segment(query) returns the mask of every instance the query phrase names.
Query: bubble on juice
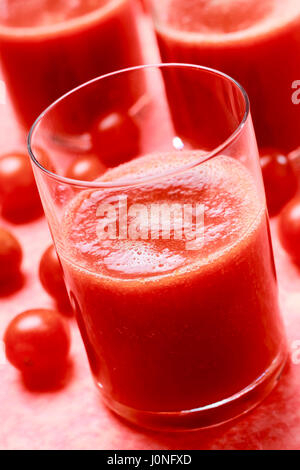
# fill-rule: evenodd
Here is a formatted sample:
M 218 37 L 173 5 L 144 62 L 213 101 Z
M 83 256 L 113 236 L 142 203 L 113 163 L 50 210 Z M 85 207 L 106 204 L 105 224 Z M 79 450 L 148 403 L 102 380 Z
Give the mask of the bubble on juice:
M 170 272 L 183 265 L 185 261 L 185 257 L 179 254 L 175 254 L 166 248 L 165 248 L 160 252 L 155 252 L 150 245 L 138 243 L 136 247 L 134 243 L 124 243 L 117 249 L 111 251 L 108 255 L 103 258 L 103 262 L 109 272 L 119 274 L 123 273 L 130 276 L 142 276 L 146 273 L 150 275 Z
M 173 171 L 180 168 L 184 165 L 188 165 L 199 162 L 205 159 L 207 154 L 206 152 L 199 150 L 184 151 L 160 153 L 152 153 L 150 159 L 148 155 L 142 156 L 130 162 L 122 164 L 115 168 L 109 170 L 101 177 L 101 181 L 118 181 L 119 183 L 132 181 L 133 177 L 135 181 L 136 181 L 142 178 L 159 176 L 163 173 L 169 171 Z

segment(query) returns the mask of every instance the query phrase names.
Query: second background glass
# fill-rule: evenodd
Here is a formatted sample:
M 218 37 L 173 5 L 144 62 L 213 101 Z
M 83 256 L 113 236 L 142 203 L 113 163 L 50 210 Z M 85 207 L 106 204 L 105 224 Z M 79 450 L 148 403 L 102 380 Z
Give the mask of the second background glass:
M 55 100 L 71 89 L 91 79 L 103 74 L 127 67 L 142 64 L 142 58 L 136 24 L 134 0 L 78 0 L 74 2 L 62 0 L 15 0 L 11 2 L 3 2 L 0 11 L 0 55 L 4 78 L 20 124 L 27 130 L 42 111 Z M 74 104 L 74 113 L 78 114 L 76 109 L 81 103 Z
M 215 68 L 235 78 L 246 90 L 250 98 L 253 120 L 259 147 L 274 147 L 283 152 L 290 152 L 300 145 L 299 67 L 298 60 L 300 53 L 300 4 L 298 0 L 260 0 L 246 0 L 242 2 L 235 0 L 163 0 L 147 0 L 149 10 L 152 14 L 162 60 L 166 62 L 177 62 L 196 64 Z

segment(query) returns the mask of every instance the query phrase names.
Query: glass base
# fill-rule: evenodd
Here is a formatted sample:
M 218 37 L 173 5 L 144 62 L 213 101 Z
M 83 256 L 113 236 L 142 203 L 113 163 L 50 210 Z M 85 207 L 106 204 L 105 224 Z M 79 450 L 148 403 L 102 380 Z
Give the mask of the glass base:
M 219 425 L 234 419 L 248 412 L 256 406 L 270 393 L 277 383 L 279 379 L 287 358 L 287 353 L 285 349 L 277 357 L 266 371 L 254 382 L 240 392 L 228 398 L 218 402 L 198 408 L 194 409 L 175 412 L 156 412 L 137 410 L 124 405 L 103 394 L 102 387 L 98 384 L 105 404 L 115 413 L 130 422 L 147 429 L 172 432 L 189 431 L 211 427 Z

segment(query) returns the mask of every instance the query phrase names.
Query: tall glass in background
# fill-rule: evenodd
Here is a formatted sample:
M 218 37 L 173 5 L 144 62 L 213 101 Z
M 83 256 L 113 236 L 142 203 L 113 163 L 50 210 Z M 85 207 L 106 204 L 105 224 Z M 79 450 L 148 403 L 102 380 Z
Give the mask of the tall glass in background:
M 289 152 L 300 145 L 299 63 L 300 49 L 300 4 L 298 0 L 248 0 L 244 1 L 230 0 L 147 0 L 152 13 L 162 60 L 166 62 L 177 62 L 197 64 L 219 69 L 238 80 L 246 90 L 250 98 L 253 120 L 259 147 L 275 147 L 282 151 Z
M 195 66 L 162 64 L 129 69 L 98 78 L 67 94 L 47 109 L 36 122 L 29 135 L 29 149 L 38 186 L 55 245 L 63 267 L 67 287 L 86 349 L 94 379 L 107 405 L 126 419 L 146 427 L 173 430 L 205 427 L 226 421 L 247 411 L 263 399 L 276 383 L 286 358 L 285 337 L 278 307 L 276 277 L 257 148 L 246 93 L 233 79 L 213 70 Z M 79 180 L 70 177 L 70 169 L 90 153 L 100 162 L 92 177 Z M 82 104 L 81 134 L 67 133 L 74 101 Z M 124 96 L 124 82 L 131 85 Z M 88 150 L 82 145 L 82 141 L 91 143 Z M 65 125 L 62 129 L 60 116 L 64 116 Z
M 69 90 L 97 76 L 122 68 L 140 64 L 142 62 L 134 15 L 134 6 L 132 0 L 2 0 L 0 7 L 0 56 L 5 81 L 21 124 L 28 130 L 43 109 Z

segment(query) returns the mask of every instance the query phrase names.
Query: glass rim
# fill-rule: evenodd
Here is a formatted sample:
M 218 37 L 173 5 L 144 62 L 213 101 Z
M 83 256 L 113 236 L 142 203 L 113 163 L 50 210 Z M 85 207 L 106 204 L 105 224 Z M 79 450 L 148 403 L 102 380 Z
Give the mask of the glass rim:
M 64 94 L 52 103 L 37 117 L 29 131 L 27 139 L 27 149 L 30 157 L 33 164 L 47 176 L 56 181 L 67 185 L 93 189 L 123 188 L 136 186 L 163 178 L 176 175 L 206 162 L 220 153 L 227 148 L 238 138 L 244 127 L 248 119 L 250 112 L 250 104 L 248 94 L 240 83 L 225 73 L 209 67 L 191 64 L 181 63 L 159 63 L 157 64 L 147 64 L 131 67 L 101 75 L 74 88 Z M 37 127 L 40 123 L 54 107 L 75 93 L 99 81 L 107 78 L 125 73 L 137 71 L 145 69 L 154 69 L 169 68 L 172 67 L 187 68 L 211 73 L 219 76 L 235 85 L 240 90 L 245 102 L 245 112 L 239 124 L 229 137 L 218 146 L 206 154 L 201 156 L 192 162 L 181 165 L 173 170 L 165 171 L 158 175 L 147 176 L 140 178 L 127 179 L 119 182 L 78 180 L 59 175 L 45 168 L 36 158 L 32 149 L 33 137 Z

